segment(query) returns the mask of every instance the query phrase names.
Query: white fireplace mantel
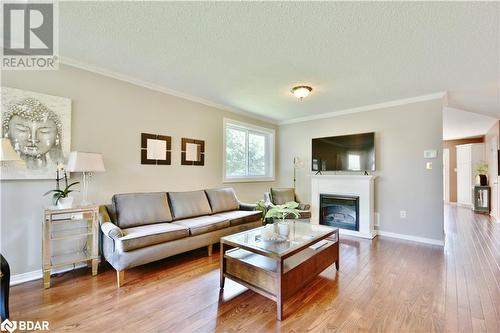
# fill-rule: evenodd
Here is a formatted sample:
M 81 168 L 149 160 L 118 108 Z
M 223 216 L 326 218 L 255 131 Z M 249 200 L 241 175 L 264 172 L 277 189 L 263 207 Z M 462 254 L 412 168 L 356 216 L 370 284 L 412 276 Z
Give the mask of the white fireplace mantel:
M 377 235 L 374 225 L 375 212 L 374 211 L 374 181 L 377 176 L 369 175 L 349 175 L 344 174 L 340 175 L 315 175 L 311 176 L 311 223 L 319 224 L 320 194 L 359 196 L 359 231 L 340 229 L 341 234 L 357 236 L 365 238 L 372 239 Z

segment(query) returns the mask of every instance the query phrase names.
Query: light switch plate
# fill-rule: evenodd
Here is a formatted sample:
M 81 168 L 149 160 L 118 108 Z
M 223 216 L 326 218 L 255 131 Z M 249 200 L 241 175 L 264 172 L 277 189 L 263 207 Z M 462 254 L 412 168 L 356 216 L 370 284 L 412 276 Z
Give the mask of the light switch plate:
M 432 170 L 433 166 L 432 164 L 434 163 L 430 162 L 426 162 L 426 169 L 428 170 Z
M 424 158 L 427 159 L 433 159 L 437 158 L 437 150 L 425 150 L 424 153 Z

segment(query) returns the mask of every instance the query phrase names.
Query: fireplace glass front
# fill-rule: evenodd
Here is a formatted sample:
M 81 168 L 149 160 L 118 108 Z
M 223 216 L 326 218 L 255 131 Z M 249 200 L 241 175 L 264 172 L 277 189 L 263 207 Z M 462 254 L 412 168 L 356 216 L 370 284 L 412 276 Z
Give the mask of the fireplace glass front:
M 320 194 L 320 224 L 345 229 L 359 231 L 359 197 L 357 196 L 336 195 L 326 194 Z

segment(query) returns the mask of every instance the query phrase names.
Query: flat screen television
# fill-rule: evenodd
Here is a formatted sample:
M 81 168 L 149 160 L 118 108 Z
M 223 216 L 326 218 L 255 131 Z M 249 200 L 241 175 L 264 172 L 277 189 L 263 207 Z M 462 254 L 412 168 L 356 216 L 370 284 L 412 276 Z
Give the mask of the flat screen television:
M 375 132 L 358 134 L 318 138 L 312 139 L 312 171 L 375 171 Z

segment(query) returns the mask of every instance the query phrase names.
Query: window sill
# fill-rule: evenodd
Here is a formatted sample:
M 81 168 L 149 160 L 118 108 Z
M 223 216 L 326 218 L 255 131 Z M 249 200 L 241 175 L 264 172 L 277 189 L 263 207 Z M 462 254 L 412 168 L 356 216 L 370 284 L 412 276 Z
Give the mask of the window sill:
M 249 182 L 271 182 L 275 181 L 275 178 L 273 177 L 262 177 L 252 178 L 248 177 L 250 178 L 225 178 L 223 179 L 223 183 L 230 183 Z

